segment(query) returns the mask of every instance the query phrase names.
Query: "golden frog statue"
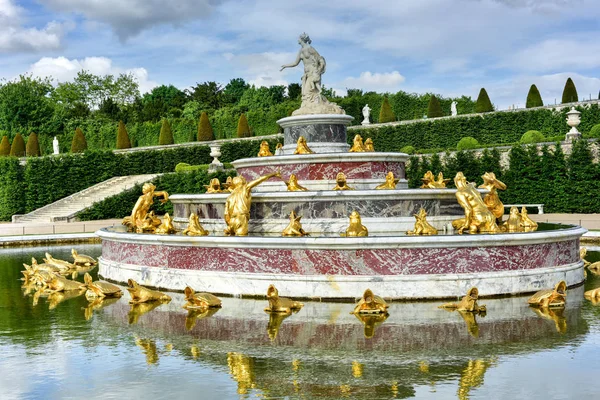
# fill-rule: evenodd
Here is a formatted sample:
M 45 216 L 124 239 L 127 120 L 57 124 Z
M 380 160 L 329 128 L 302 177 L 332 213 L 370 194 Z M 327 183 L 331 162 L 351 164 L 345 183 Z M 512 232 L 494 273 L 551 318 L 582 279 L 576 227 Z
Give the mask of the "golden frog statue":
M 72 248 L 71 253 L 75 263 L 72 263 L 76 266 L 93 266 L 97 265 L 97 261 L 92 257 L 87 255 L 81 254 L 78 253 L 77 250 L 73 249 Z
M 367 138 L 365 142 L 364 143 L 364 151 L 367 152 L 375 152 L 374 146 L 373 142 L 371 138 Z
M 387 313 L 387 310 L 389 307 L 383 298 L 374 294 L 370 289 L 366 289 L 362 297 L 356 305 L 354 309 L 350 314 L 382 314 Z
M 506 190 L 506 185 L 502 182 L 497 179 L 494 172 L 486 172 L 482 177 L 484 182 L 478 187 L 489 190 L 489 193 L 485 195 L 483 199 L 484 203 L 496 218 L 497 220 L 501 220 L 504 213 L 504 205 L 500 200 L 498 195 L 497 190 Z
M 281 173 L 279 171 L 260 177 L 248 183 L 243 176 L 236 176 L 233 180 L 233 190 L 226 200 L 224 213 L 224 217 L 227 227 L 224 232 L 227 235 L 234 236 L 247 236 L 250 213 L 251 199 L 251 189 L 260 184 L 273 177 L 281 177 Z
M 219 298 L 210 293 L 204 292 L 195 292 L 191 287 L 187 286 L 184 291 L 186 304 L 182 307 L 189 310 L 192 309 L 221 308 L 222 304 Z
M 126 226 L 130 232 L 142 233 L 154 226 L 153 221 L 147 221 L 150 207 L 153 205 L 154 197 L 162 197 L 161 203 L 164 203 L 168 201 L 168 193 L 164 191 L 155 191 L 156 187 L 151 183 L 148 182 L 143 185 L 142 192 L 143 193 L 138 199 L 134 207 L 130 216 L 124 218 L 122 223 Z
M 176 233 L 176 231 L 169 213 L 166 213 L 163 218 L 163 220 L 161 224 L 156 229 L 154 233 L 157 234 L 172 234 Z
M 386 178 L 384 183 L 380 185 L 379 185 L 374 189 L 378 190 L 395 189 L 396 185 L 399 180 L 400 179 L 395 179 L 394 175 L 392 171 L 390 171 L 386 174 Z
M 347 185 L 346 177 L 344 173 L 343 172 L 339 172 L 336 177 L 336 186 L 331 190 L 354 190 L 354 188 Z
M 221 190 L 221 186 L 220 182 L 218 178 L 212 178 L 209 183 L 208 185 L 203 185 L 206 189 L 206 194 L 212 194 L 223 193 L 223 190 Z
M 270 144 L 266 141 L 262 141 L 260 145 L 260 147 L 259 151 L 257 155 L 259 157 L 273 156 L 273 155 L 270 150 L 269 145 Z
M 460 235 L 466 230 L 471 234 L 480 233 L 497 233 L 501 231 L 497 225 L 495 216 L 490 212 L 473 183 L 467 183 L 466 179 L 462 172 L 458 172 L 454 179 L 454 182 L 457 189 L 456 194 L 457 201 L 465 211 L 465 218 L 457 219 L 452 222 L 453 228 L 457 230 Z
M 308 147 L 306 140 L 303 135 L 298 138 L 296 150 L 294 152 L 295 156 L 297 154 L 311 154 L 315 153 Z
M 528 303 L 530 306 L 542 308 L 555 307 L 564 307 L 566 303 L 567 290 L 567 286 L 565 281 L 561 281 L 557 283 L 554 289 L 546 289 L 538 291 L 534 295 L 529 298 Z
M 231 193 L 232 192 L 234 188 L 233 181 L 233 177 L 229 176 L 228 176 L 225 183 L 223 185 L 224 189 L 223 192 L 227 192 Z
M 295 211 L 292 210 L 289 217 L 290 221 L 288 225 L 282 232 L 282 236 L 308 236 L 309 234 L 303 230 L 302 226 L 300 222 L 302 217 L 296 215 Z
M 421 208 L 417 214 L 413 214 L 416 220 L 413 231 L 407 231 L 408 235 L 438 235 L 438 230 L 428 223 L 426 219 L 427 214 L 424 208 Z
M 600 287 L 598 288 L 587 291 L 584 293 L 584 297 L 592 302 L 592 304 L 597 305 L 600 301 Z
M 446 184 L 451 180 L 449 179 L 444 179 L 442 171 L 438 173 L 437 181 L 434 175 L 431 171 L 427 171 L 422 179 L 423 183 L 420 188 L 426 188 L 433 189 L 446 188 Z
M 529 217 L 528 214 L 526 207 L 522 207 L 521 212 L 521 227 L 524 232 L 532 232 L 537 230 L 538 226 L 538 224 Z
M 360 215 L 357 211 L 353 211 L 349 217 L 350 221 L 350 225 L 346 230 L 341 236 L 350 237 L 359 237 L 368 236 L 368 230 L 362 223 Z
M 501 229 L 506 232 L 513 233 L 518 232 L 522 232 L 523 230 L 521 226 L 521 216 L 519 212 L 517 207 L 512 206 L 510 210 L 508 219 L 501 225 Z
M 354 137 L 352 146 L 349 150 L 349 152 L 364 152 L 365 150 L 362 137 L 358 134 Z
M 53 275 L 46 283 L 46 286 L 52 291 L 69 291 L 73 290 L 78 291 L 82 290 L 86 288 L 85 284 L 77 281 L 73 281 L 57 275 Z
M 287 187 L 287 191 L 308 191 L 308 189 L 300 185 L 295 174 L 291 174 L 288 182 L 284 181 Z
M 130 304 L 133 304 L 149 302 L 171 302 L 171 297 L 159 291 L 149 289 L 142 286 L 132 279 L 128 279 L 128 290 L 131 296 Z
M 196 213 L 191 213 L 189 219 L 188 225 L 181 234 L 191 236 L 206 236 L 210 233 L 204 229 L 201 225 L 199 221 L 198 217 Z
M 476 287 L 472 287 L 462 299 L 459 303 L 446 303 L 438 307 L 449 310 L 454 310 L 467 312 L 471 312 L 482 313 L 486 311 L 486 305 L 479 306 L 477 303 L 478 297 L 478 290 Z
M 280 297 L 279 298 L 278 291 L 275 286 L 271 284 L 267 291 L 267 298 L 269 306 L 264 310 L 268 312 L 283 313 L 290 313 L 293 311 L 298 311 L 303 307 L 303 303 L 291 300 L 291 299 Z

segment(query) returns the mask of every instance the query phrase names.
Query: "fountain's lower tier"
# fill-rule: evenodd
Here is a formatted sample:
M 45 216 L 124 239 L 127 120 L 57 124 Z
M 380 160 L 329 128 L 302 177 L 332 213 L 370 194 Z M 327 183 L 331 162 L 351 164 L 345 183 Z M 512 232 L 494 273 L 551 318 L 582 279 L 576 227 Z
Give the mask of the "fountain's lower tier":
M 100 272 L 104 278 L 120 282 L 132 278 L 145 285 L 170 290 L 183 290 L 188 284 L 196 290 L 236 296 L 264 296 L 269 285 L 275 284 L 281 294 L 298 298 L 353 299 L 369 288 L 379 295 L 391 299 L 417 299 L 459 297 L 473 286 L 478 287 L 481 296 L 502 295 L 531 292 L 552 287 L 560 280 L 565 280 L 568 286 L 578 285 L 584 281 L 583 264 L 579 256 L 579 238 L 586 230 L 577 226 L 566 226 L 562 229 L 543 230 L 528 233 L 467 235 L 445 235 L 429 237 L 379 236 L 357 238 L 317 237 L 292 238 L 256 236 L 245 237 L 160 235 L 135 234 L 104 229 L 97 232 L 103 243 Z

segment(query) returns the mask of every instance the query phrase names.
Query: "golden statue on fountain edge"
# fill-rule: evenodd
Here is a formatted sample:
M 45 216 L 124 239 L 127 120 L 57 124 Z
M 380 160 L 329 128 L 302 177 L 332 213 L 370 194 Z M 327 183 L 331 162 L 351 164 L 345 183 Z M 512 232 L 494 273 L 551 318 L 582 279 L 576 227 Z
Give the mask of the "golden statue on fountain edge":
M 399 179 L 395 179 L 394 175 L 392 171 L 389 171 L 386 175 L 385 181 L 384 183 L 379 185 L 374 189 L 379 190 L 395 189 Z
M 122 224 L 126 226 L 130 232 L 142 233 L 147 232 L 153 232 L 160 223 L 156 224 L 157 220 L 153 213 L 148 212 L 154 201 L 154 197 L 162 197 L 161 203 L 168 202 L 169 196 L 166 191 L 155 191 L 156 188 L 154 184 L 147 182 L 142 187 L 142 194 L 138 199 L 134 207 L 130 216 L 124 218 Z
M 422 179 L 423 183 L 420 188 L 438 189 L 442 188 L 446 188 L 446 184 L 451 180 L 449 179 L 444 179 L 442 171 L 438 173 L 437 181 L 434 175 L 431 171 L 427 171 Z
M 453 228 L 457 230 L 461 235 L 465 230 L 472 234 L 479 233 L 495 233 L 502 232 L 496 223 L 496 217 L 489 210 L 485 204 L 480 194 L 475 187 L 473 183 L 467 183 L 465 176 L 462 172 L 458 172 L 454 178 L 454 182 L 457 189 L 456 194 L 457 201 L 465 211 L 465 217 L 452 221 Z
M 258 153 L 257 156 L 260 157 L 273 156 L 273 155 L 270 150 L 269 145 L 270 144 L 266 141 L 262 141 L 260 144 L 260 148 Z
M 407 231 L 407 235 L 438 235 L 438 230 L 431 225 L 429 223 L 426 219 L 427 214 L 424 208 L 421 208 L 417 214 L 413 214 L 416 219 L 413 231 Z
M 303 135 L 298 138 L 296 150 L 294 152 L 295 155 L 302 154 L 311 154 L 315 153 L 308 147 L 306 140 Z

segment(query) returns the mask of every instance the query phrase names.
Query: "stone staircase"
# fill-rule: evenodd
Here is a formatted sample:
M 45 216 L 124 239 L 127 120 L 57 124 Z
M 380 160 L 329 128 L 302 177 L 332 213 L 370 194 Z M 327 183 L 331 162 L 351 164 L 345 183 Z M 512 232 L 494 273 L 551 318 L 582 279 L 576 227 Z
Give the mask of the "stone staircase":
M 69 222 L 76 221 L 76 214 L 90 207 L 95 203 L 120 193 L 137 185 L 155 179 L 159 174 L 146 174 L 144 175 L 121 176 L 112 178 L 90 187 L 81 191 L 23 215 L 13 215 L 12 220 L 13 223 L 37 223 L 60 222 Z

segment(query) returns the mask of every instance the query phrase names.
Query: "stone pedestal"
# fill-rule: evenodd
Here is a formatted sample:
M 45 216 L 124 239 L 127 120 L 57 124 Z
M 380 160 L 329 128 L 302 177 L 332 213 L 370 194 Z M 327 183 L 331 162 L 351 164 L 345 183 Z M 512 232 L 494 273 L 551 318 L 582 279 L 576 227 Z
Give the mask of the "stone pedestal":
M 296 149 L 298 138 L 303 135 L 310 149 L 316 153 L 337 153 L 348 152 L 350 147 L 347 143 L 347 137 L 346 128 L 354 118 L 350 116 L 338 114 L 316 114 L 312 115 L 302 115 L 289 117 L 276 121 L 284 130 L 284 138 L 283 155 L 292 155 Z

